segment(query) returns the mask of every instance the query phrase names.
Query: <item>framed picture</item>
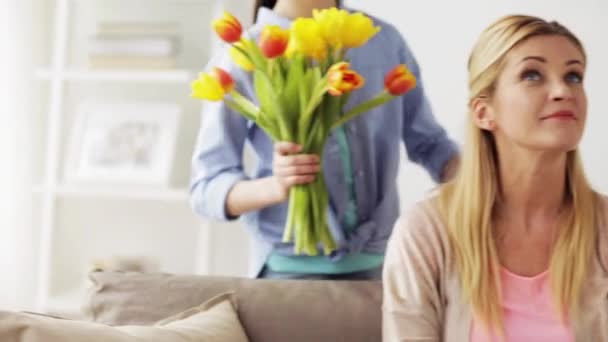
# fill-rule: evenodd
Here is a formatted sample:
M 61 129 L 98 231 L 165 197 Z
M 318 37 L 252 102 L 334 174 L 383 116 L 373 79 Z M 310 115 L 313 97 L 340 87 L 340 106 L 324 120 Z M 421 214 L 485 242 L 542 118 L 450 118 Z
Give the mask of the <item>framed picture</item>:
M 178 104 L 164 103 L 87 103 L 78 105 L 66 172 L 66 179 L 71 182 L 120 183 L 168 185 L 174 156 L 180 110 Z

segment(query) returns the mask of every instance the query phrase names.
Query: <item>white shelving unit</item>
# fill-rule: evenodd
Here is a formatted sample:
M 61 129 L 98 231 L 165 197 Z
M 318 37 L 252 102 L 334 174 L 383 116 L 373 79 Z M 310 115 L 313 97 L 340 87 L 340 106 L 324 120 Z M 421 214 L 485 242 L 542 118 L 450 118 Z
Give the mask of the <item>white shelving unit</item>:
M 160 258 L 162 271 L 177 273 L 209 273 L 211 235 L 209 230 L 200 229 L 201 222 L 189 209 L 187 186 L 190 154 L 194 143 L 200 104 L 188 99 L 189 84 L 206 61 L 207 56 L 200 53 L 210 50 L 209 39 L 200 39 L 208 30 L 207 21 L 224 7 L 223 0 L 53 0 L 55 5 L 53 16 L 52 41 L 50 65 L 36 70 L 35 77 L 48 85 L 48 108 L 44 116 L 46 123 L 41 181 L 32 191 L 41 204 L 37 216 L 40 220 L 37 304 L 37 311 L 65 314 L 77 314 L 81 304 L 79 280 L 84 281 L 85 265 L 95 250 L 111 255 L 126 251 L 151 254 Z M 65 165 L 67 131 L 71 128 L 74 118 L 70 116 L 74 101 L 70 101 L 70 86 L 81 90 L 81 86 L 104 87 L 148 87 L 150 93 L 166 96 L 179 95 L 175 101 L 183 104 L 182 116 L 187 120 L 181 125 L 179 135 L 184 140 L 178 145 L 171 185 L 165 188 L 130 185 L 70 184 L 63 179 L 62 169 Z M 72 41 L 75 30 L 84 30 L 82 21 L 78 21 L 78 9 L 109 4 L 126 7 L 125 11 L 112 11 L 122 15 L 142 19 L 138 7 L 167 6 L 177 19 L 192 20 L 185 32 L 182 65 L 179 69 L 159 70 L 142 69 L 126 70 L 122 69 L 90 70 L 82 63 L 74 62 L 70 52 L 82 47 L 71 46 L 82 42 Z M 135 98 L 140 94 L 136 91 L 130 90 Z M 173 89 L 173 93 L 167 95 L 165 89 Z
M 170 83 L 185 83 L 189 82 L 195 77 L 195 73 L 189 70 L 161 70 L 157 71 L 143 70 L 95 70 L 93 71 L 85 69 L 69 69 L 58 72 L 48 69 L 38 69 L 35 76 L 43 80 L 59 79 L 65 81 L 96 82 L 147 82 Z
M 58 198 L 95 198 L 118 199 L 143 200 L 154 201 L 183 203 L 189 199 L 188 190 L 175 188 L 169 189 L 160 189 L 138 188 L 125 189 L 120 187 L 81 186 L 66 184 L 61 184 L 54 188 L 38 187 L 34 187 L 34 193 L 39 194 L 52 193 Z

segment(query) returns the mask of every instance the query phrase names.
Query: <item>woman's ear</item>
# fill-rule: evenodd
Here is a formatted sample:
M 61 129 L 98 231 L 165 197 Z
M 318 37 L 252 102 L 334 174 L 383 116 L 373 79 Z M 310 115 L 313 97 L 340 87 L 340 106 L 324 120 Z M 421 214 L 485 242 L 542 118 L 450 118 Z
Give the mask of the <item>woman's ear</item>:
M 472 101 L 471 106 L 474 121 L 477 126 L 482 129 L 490 131 L 493 131 L 496 127 L 495 119 L 490 106 L 487 98 L 483 97 L 477 97 Z

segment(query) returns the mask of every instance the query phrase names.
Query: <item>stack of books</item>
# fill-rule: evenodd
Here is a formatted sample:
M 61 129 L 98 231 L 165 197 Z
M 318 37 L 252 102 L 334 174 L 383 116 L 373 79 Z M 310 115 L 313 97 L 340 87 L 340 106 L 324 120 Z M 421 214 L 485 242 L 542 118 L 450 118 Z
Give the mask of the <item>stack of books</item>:
M 174 68 L 176 64 L 176 58 L 179 46 L 179 25 L 174 22 L 116 22 L 98 22 L 96 33 L 91 37 L 88 47 L 89 64 L 91 68 L 104 68 L 161 69 Z

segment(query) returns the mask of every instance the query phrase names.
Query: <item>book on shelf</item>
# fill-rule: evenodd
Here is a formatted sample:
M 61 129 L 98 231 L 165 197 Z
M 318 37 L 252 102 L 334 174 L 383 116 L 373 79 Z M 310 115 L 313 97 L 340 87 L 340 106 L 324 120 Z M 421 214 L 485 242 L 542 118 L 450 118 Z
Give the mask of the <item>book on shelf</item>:
M 171 69 L 176 67 L 176 58 L 172 56 L 115 56 L 89 55 L 89 64 L 91 68 L 101 69 L 116 68 L 149 69 Z
M 133 37 L 125 36 L 116 38 L 98 35 L 90 38 L 88 50 L 90 55 L 100 55 L 109 56 L 116 55 L 139 56 L 160 56 L 165 57 L 177 54 L 178 48 L 176 38 L 172 37 Z
M 97 23 L 97 29 L 94 35 L 90 38 L 88 50 L 90 68 L 118 68 L 163 69 L 176 68 L 176 57 L 179 52 L 179 43 L 180 39 L 178 22 L 131 21 L 106 21 Z
M 119 36 L 123 35 L 140 36 L 158 35 L 167 36 L 179 36 L 180 32 L 180 28 L 178 22 L 163 22 L 141 21 L 103 21 L 97 23 L 97 31 L 102 34 Z

